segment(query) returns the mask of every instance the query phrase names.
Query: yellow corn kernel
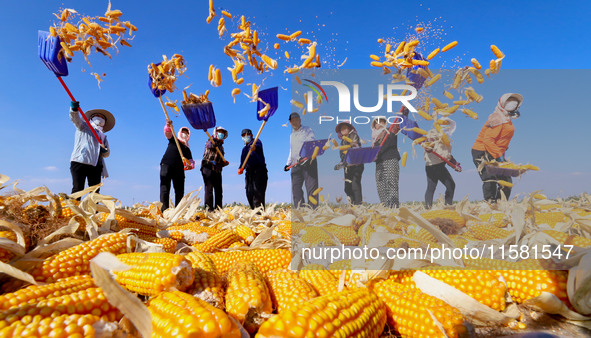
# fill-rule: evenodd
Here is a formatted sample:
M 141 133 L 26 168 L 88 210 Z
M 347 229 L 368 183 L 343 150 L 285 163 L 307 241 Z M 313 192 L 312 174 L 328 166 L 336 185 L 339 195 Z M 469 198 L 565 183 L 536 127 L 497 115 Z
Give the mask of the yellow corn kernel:
M 443 52 L 445 52 L 455 47 L 458 43 L 457 41 L 454 41 L 445 46 L 440 50 Z
M 280 47 L 279 43 L 275 43 L 274 46 L 275 49 L 279 49 Z
M 423 31 L 423 27 L 416 27 L 415 30 L 417 32 L 422 32 Z

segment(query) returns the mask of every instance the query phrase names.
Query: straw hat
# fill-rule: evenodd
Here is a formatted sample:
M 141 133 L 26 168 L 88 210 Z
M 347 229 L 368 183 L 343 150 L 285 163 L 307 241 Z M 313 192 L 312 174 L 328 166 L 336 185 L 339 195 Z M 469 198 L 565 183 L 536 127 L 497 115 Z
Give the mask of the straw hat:
M 109 111 L 102 109 L 94 109 L 87 111 L 84 113 L 86 117 L 90 120 L 93 116 L 97 115 L 105 119 L 105 124 L 103 127 L 103 132 L 107 132 L 109 131 L 114 127 L 115 123 L 115 119 L 113 115 Z
M 344 121 L 339 123 L 338 123 L 335 128 L 335 132 L 338 134 L 340 134 L 340 131 L 343 126 L 346 125 L 348 126 L 350 130 L 355 130 L 355 129 L 352 124 L 348 121 Z

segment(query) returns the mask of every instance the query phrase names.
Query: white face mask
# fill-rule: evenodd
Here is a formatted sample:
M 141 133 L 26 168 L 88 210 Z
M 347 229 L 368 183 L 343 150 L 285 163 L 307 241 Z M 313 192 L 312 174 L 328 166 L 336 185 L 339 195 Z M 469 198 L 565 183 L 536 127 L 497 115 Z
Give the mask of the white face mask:
M 91 120 L 95 125 L 102 128 L 105 124 L 105 120 L 102 118 L 98 116 L 93 116 Z

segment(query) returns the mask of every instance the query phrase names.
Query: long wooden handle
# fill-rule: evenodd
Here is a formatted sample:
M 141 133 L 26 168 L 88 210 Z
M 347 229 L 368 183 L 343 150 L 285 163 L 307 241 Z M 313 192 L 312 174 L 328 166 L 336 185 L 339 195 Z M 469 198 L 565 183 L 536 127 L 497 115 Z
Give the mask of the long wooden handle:
M 78 109 L 79 113 L 80 113 L 96 139 L 99 143 L 102 148 L 106 149 L 106 148 L 100 139 L 94 128 L 91 125 L 89 121 L 84 113 L 80 107 Z M 71 100 L 75 102 L 76 101 L 73 95 L 61 77 L 62 76 L 57 76 L 58 79 L 69 96 Z
M 212 137 L 206 129 L 205 131 L 210 141 L 215 148 L 217 152 L 220 156 L 225 163 L 226 161 L 223 155 L 217 146 L 215 146 L 215 143 Z
M 257 134 L 253 142 L 253 145 L 256 145 L 256 143 L 267 121 L 265 119 L 261 125 Z M 252 148 L 250 148 L 244 161 L 241 166 L 239 170 L 239 174 L 241 174 L 247 162 L 252 151 Z
M 176 135 L 174 128 L 171 123 L 171 125 L 170 125 L 173 136 L 174 139 L 178 150 L 180 155 L 184 165 L 186 161 L 187 161 L 185 157 L 184 157 L 178 141 Z M 158 96 L 162 108 L 166 117 L 166 121 L 170 121 L 166 108 L 160 95 L 159 98 Z

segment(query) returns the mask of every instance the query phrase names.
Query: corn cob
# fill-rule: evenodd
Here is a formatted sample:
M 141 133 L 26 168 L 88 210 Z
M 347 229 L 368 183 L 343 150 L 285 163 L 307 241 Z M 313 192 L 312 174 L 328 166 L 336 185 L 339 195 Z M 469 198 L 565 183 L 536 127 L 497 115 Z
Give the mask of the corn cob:
M 185 260 L 184 256 L 165 253 L 129 253 L 116 256 L 122 262 L 132 267 L 131 269 L 122 271 L 114 271 L 115 279 L 119 284 L 131 292 L 135 292 L 141 295 L 152 296 L 156 295 L 161 292 L 175 288 L 182 291 L 188 288 L 194 282 L 194 272 L 189 261 Z
M 31 271 L 31 275 L 38 281 L 47 283 L 51 283 L 59 279 L 73 276 L 90 274 L 90 268 L 89 261 L 101 252 L 107 252 L 115 254 L 120 254 L 126 252 L 127 246 L 127 234 L 118 233 L 99 236 L 95 239 L 75 246 L 60 252 L 47 259 L 40 265 L 36 267 Z
M 464 219 L 460 214 L 453 210 L 433 210 L 421 214 L 422 217 L 430 221 L 438 218 L 447 219 L 451 220 L 456 223 L 461 227 L 465 226 L 466 223 Z
M 6 249 L 0 248 L 0 262 L 4 262 L 5 263 L 11 260 L 14 256 L 14 254 Z M 16 243 L 17 241 L 17 237 L 15 233 L 11 231 L 0 231 L 0 238 L 4 238 L 12 241 Z
M 268 286 L 273 304 L 278 313 L 280 313 L 297 307 L 302 303 L 314 298 L 318 296 L 315 290 L 305 280 L 298 276 L 295 272 L 284 269 L 270 271 L 267 275 Z
M 203 301 L 183 292 L 177 291 L 165 292 L 150 300 L 148 308 L 152 316 L 152 324 L 153 328 L 152 337 L 214 337 L 241 337 L 238 326 L 230 320 L 227 314 L 220 310 Z
M 433 269 L 421 269 L 420 271 L 453 287 L 465 293 L 479 302 L 498 311 L 503 311 L 505 308 L 505 295 L 507 288 L 503 282 L 499 281 L 497 277 L 489 271 L 483 270 L 442 270 L 438 267 Z M 415 270 L 407 270 L 403 271 L 397 271 L 392 274 L 398 275 L 396 281 L 411 288 L 416 288 L 413 278 Z
M 445 46 L 440 50 L 443 52 L 445 52 L 451 49 L 457 45 L 459 43 L 456 41 L 454 41 Z
M 440 51 L 440 48 L 437 48 L 431 52 L 427 57 L 428 60 L 430 60 L 436 56 Z
M 96 287 L 91 276 L 85 275 L 65 278 L 55 283 L 43 285 L 32 285 L 12 293 L 0 295 L 0 310 L 5 310 L 26 304 L 32 304 L 44 300 L 69 294 Z
M 309 283 L 319 296 L 329 295 L 338 292 L 338 288 L 339 280 L 329 271 L 325 269 L 322 265 L 318 264 L 310 264 L 307 265 L 299 271 L 299 276 Z
M 255 232 L 251 229 L 248 227 L 244 225 L 238 225 L 234 230 L 237 236 L 241 238 L 247 245 L 250 245 L 254 240 L 256 236 Z
M 215 253 L 210 256 L 220 274 L 226 274 L 232 265 L 237 262 L 245 260 L 254 262 L 262 273 L 264 274 L 272 270 L 283 268 L 287 268 L 291 260 L 291 254 L 289 250 L 281 249 L 256 249 L 254 250 L 219 252 Z
M 446 303 L 436 298 L 423 293 L 419 290 L 408 287 L 389 279 L 375 283 L 373 290 L 386 305 L 387 309 L 388 323 L 399 332 L 402 337 L 416 337 L 420 336 L 433 337 L 457 337 L 465 335 L 467 331 L 463 318 L 460 312 Z M 431 313 L 443 327 L 445 331 L 445 335 L 442 333 L 433 320 L 430 314 Z
M 499 213 L 490 213 L 482 214 L 478 216 L 483 222 L 485 222 L 490 225 L 498 227 L 505 227 L 508 223 L 507 217 L 506 214 L 498 212 Z
M 206 241 L 195 246 L 198 251 L 205 253 L 211 253 L 216 251 L 219 249 L 223 249 L 228 248 L 231 244 L 235 242 L 240 241 L 240 237 L 234 234 L 232 230 L 224 230 L 213 236 Z
M 554 230 L 543 230 L 542 232 L 547 234 L 562 244 L 569 245 L 573 245 L 579 247 L 585 248 L 587 247 L 591 247 L 591 239 L 576 235 L 569 235 L 565 233 Z
M 497 58 L 503 58 L 505 56 L 499 49 L 496 45 L 492 45 L 490 46 L 492 51 Z
M 512 229 L 511 231 L 493 226 L 486 224 L 478 224 L 470 227 L 470 234 L 475 238 L 479 240 L 486 240 L 507 238 L 515 232 Z
M 36 317 L 31 320 L 14 322 L 9 326 L 0 329 L 0 337 L 80 337 L 91 338 L 95 337 L 95 329 L 93 325 L 102 319 L 94 315 L 65 314 L 54 317 Z
M 548 292 L 554 294 L 568 306 L 569 302 L 566 290 L 566 284 L 568 276 L 568 271 L 556 270 L 554 265 L 546 260 L 543 261 L 530 259 L 517 262 L 513 262 L 484 258 L 479 260 L 469 259 L 464 259 L 465 267 L 481 269 L 494 269 L 491 272 L 498 276 L 503 276 L 507 284 L 507 289 L 509 293 L 517 303 L 521 303 L 529 299 L 534 298 L 540 295 L 542 291 Z
M 429 232 L 425 229 L 421 228 L 418 232 L 414 233 L 411 233 L 407 235 L 408 238 L 415 239 L 421 242 L 422 243 L 437 243 L 437 241 L 435 237 Z
M 263 275 L 253 262 L 243 261 L 234 264 L 230 269 L 228 273 L 228 286 L 225 300 L 227 313 L 242 324 L 249 333 L 254 334 L 266 316 L 271 314 L 273 310 L 273 304 L 266 284 Z
M 305 233 L 301 237 L 302 241 L 310 245 L 317 245 L 322 242 L 326 245 L 336 245 L 328 234 L 333 234 L 343 245 L 356 245 L 359 243 L 360 239 L 356 232 L 352 228 L 334 225 L 330 225 L 328 226 L 309 226 L 304 229 Z
M 563 222 L 567 222 L 569 219 L 565 214 L 559 211 L 552 211 L 550 212 L 535 212 L 534 215 L 535 220 L 536 224 L 547 224 L 553 227 L 558 223 Z
M 225 294 L 224 281 L 222 277 L 219 273 L 210 257 L 208 255 L 198 252 L 191 252 L 184 257 L 191 262 L 195 274 L 194 283 L 190 291 L 194 296 L 220 309 L 224 310 L 224 302 Z
M 408 155 L 407 152 L 404 152 L 402 156 L 402 162 L 401 160 L 402 167 L 405 167 L 406 166 L 407 158 Z
M 299 306 L 285 311 L 271 318 L 261 326 L 256 338 L 281 337 L 377 337 L 382 333 L 386 322 L 386 309 L 383 302 L 373 293 L 363 287 L 359 289 L 350 290 L 315 298 Z
M 91 288 L 77 292 L 57 297 L 47 299 L 31 304 L 23 304 L 0 313 L 0 328 L 6 327 L 16 321 L 28 321 L 31 317 L 46 318 L 69 314 L 77 314 L 82 315 L 89 314 L 97 316 L 107 321 L 114 321 L 121 318 L 121 314 L 118 309 L 109 304 L 100 288 Z
M 136 222 L 128 219 L 116 213 L 115 217 L 119 229 L 133 229 L 132 233 L 136 234 L 140 239 L 147 240 L 151 238 L 156 237 L 156 233 L 160 230 L 154 226 L 147 225 Z M 101 223 L 105 222 L 108 215 L 107 213 L 102 213 L 99 219 Z
M 158 244 L 162 245 L 164 251 L 168 253 L 175 253 L 178 242 L 175 239 L 171 238 L 156 238 L 153 242 L 156 244 Z

